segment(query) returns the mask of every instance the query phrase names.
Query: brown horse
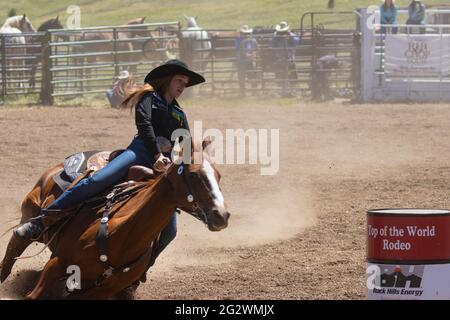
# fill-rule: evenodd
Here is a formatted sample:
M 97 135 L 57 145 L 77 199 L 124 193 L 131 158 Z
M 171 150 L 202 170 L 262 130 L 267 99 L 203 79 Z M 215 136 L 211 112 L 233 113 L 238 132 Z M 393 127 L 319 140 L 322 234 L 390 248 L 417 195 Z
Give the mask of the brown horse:
M 175 209 L 179 208 L 203 221 L 211 231 L 219 231 L 227 226 L 229 216 L 218 183 L 220 175 L 211 163 L 207 154 L 202 150 L 203 158 L 201 164 L 172 164 L 166 172 L 155 179 L 150 180 L 132 197 L 113 204 L 110 209 L 107 244 L 109 251 L 107 261 L 99 255 L 99 248 L 96 244 L 96 239 L 104 213 L 103 209 L 95 210 L 83 205 L 77 214 L 69 214 L 60 225 L 58 237 L 50 246 L 52 256 L 45 266 L 35 287 L 25 298 L 30 299 L 37 299 L 45 296 L 48 291 L 60 278 L 67 276 L 66 271 L 69 266 L 78 266 L 81 271 L 81 290 L 68 295 L 72 298 L 103 299 L 111 298 L 140 279 L 147 269 L 153 247 L 157 240 L 161 231 L 169 222 Z M 22 223 L 30 217 L 38 215 L 41 208 L 52 202 L 60 194 L 51 177 L 63 168 L 60 164 L 46 171 L 33 189 L 26 197 L 22 205 Z M 13 235 L 8 246 L 6 254 L 1 265 L 1 280 L 4 281 L 9 274 L 14 263 L 14 258 L 20 255 L 29 244 L 23 242 Z
M 0 35 L 5 38 L 5 46 L 4 51 L 6 56 L 5 61 L 7 71 L 6 74 L 6 78 L 10 78 L 11 83 L 14 83 L 14 78 L 18 79 L 14 84 L 18 87 L 24 87 L 25 75 L 24 69 L 26 64 L 26 44 L 31 41 L 31 36 L 23 36 L 22 33 L 34 33 L 36 31 L 31 22 L 25 14 L 21 15 L 8 17 L 4 23 L 0 28 Z M 1 48 L 1 42 L 0 44 L 0 50 Z
M 73 53 L 82 54 L 88 53 L 93 54 L 85 57 L 75 57 L 75 64 L 80 65 L 97 63 L 97 61 L 106 62 L 115 62 L 125 64 L 140 61 L 142 53 L 130 53 L 130 51 L 137 50 L 141 51 L 142 43 L 132 39 L 148 36 L 148 32 L 145 28 L 137 26 L 143 24 L 146 17 L 132 19 L 128 22 L 126 27 L 118 27 L 116 36 L 113 31 L 85 31 L 75 40 L 86 42 L 73 48 Z M 136 70 L 134 66 L 124 68 L 129 68 L 132 73 Z M 90 73 L 90 69 L 86 69 L 86 73 L 89 78 Z M 121 52 L 116 55 L 109 53 L 114 51 Z M 112 41 L 116 38 L 115 45 Z M 90 44 L 89 41 L 95 41 Z M 105 41 L 103 42 L 94 42 L 96 41 Z
M 161 26 L 157 26 L 154 30 L 150 30 L 147 36 L 151 38 L 143 42 L 142 48 L 142 52 L 147 61 L 152 62 L 157 62 L 180 58 L 179 57 L 180 53 L 179 46 L 179 25 L 163 25 Z

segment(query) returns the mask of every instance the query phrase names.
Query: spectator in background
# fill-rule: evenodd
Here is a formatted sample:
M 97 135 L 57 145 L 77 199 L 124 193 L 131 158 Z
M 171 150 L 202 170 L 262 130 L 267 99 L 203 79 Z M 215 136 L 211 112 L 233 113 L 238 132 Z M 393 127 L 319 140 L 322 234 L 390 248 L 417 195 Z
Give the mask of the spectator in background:
M 120 72 L 120 73 L 113 85 L 112 89 L 107 90 L 106 95 L 110 104 L 114 108 L 118 108 L 122 103 L 125 99 L 127 94 L 127 88 L 132 85 L 132 79 L 128 71 L 124 70 Z
M 398 31 L 398 27 L 396 27 L 397 23 L 397 8 L 394 2 L 394 0 L 385 0 L 383 4 L 380 7 L 380 16 L 381 24 L 384 25 L 392 25 L 392 33 L 396 35 Z M 382 26 L 381 29 L 381 33 L 386 34 L 387 29 L 386 26 Z
M 252 94 L 255 95 L 257 83 L 256 82 L 256 57 L 258 48 L 258 44 L 256 40 L 253 36 L 253 29 L 247 25 L 243 25 L 240 29 L 240 37 L 236 39 L 236 44 L 237 56 L 236 60 L 238 73 L 238 79 L 240 90 L 240 95 L 245 97 L 246 85 L 246 80 L 250 81 L 252 88 Z
M 424 4 L 419 0 L 412 0 L 409 6 L 408 7 L 408 13 L 409 17 L 406 24 L 409 25 L 417 25 L 424 26 L 426 25 L 425 18 L 426 12 L 426 8 Z M 420 33 L 423 34 L 426 32 L 425 27 L 421 27 L 420 29 Z M 410 32 L 410 28 L 408 28 L 408 33 Z
M 300 42 L 300 37 L 297 36 L 290 31 L 290 27 L 287 22 L 283 21 L 275 27 L 275 35 L 271 42 L 270 46 L 273 50 L 274 65 L 275 71 L 275 75 L 278 86 L 281 87 L 281 96 L 286 97 L 292 97 L 293 93 L 291 89 L 294 81 L 297 79 L 295 60 L 295 48 Z

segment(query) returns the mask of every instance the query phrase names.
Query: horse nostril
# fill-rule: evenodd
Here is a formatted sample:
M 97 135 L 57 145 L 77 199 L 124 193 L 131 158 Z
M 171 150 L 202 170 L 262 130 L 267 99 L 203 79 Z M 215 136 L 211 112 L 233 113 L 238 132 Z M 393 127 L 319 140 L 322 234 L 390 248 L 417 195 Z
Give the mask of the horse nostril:
M 228 220 L 230 215 L 231 214 L 227 211 L 223 213 L 220 210 L 214 209 L 212 211 L 213 216 L 217 217 L 215 218 L 221 220 L 226 223 Z
M 221 216 L 219 210 L 215 209 L 213 211 L 212 209 L 212 214 L 217 217 Z

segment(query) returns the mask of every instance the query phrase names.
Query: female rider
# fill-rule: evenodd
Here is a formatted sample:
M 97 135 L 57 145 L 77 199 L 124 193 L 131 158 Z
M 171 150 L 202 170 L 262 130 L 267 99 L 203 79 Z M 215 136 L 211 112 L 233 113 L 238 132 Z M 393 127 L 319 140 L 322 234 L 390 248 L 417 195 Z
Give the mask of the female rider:
M 186 88 L 206 81 L 201 75 L 189 70 L 186 64 L 181 61 L 175 59 L 170 60 L 154 69 L 146 76 L 144 85 L 134 90 L 121 105 L 135 107 L 135 119 L 137 130 L 137 134 L 124 152 L 114 159 L 106 166 L 90 177 L 81 180 L 74 186 L 66 191 L 49 206 L 41 210 L 41 215 L 18 227 L 14 232 L 16 236 L 27 240 L 38 239 L 45 228 L 45 217 L 50 211 L 69 209 L 104 191 L 109 187 L 119 182 L 125 178 L 130 167 L 134 165 L 141 165 L 154 168 L 159 171 L 165 170 L 171 161 L 162 151 L 156 137 L 163 137 L 171 141 L 172 132 L 177 129 L 182 128 L 189 130 L 187 119 L 183 111 L 176 100 Z M 176 237 L 176 215 L 174 214 L 171 222 L 162 232 L 158 249 L 155 257 Z

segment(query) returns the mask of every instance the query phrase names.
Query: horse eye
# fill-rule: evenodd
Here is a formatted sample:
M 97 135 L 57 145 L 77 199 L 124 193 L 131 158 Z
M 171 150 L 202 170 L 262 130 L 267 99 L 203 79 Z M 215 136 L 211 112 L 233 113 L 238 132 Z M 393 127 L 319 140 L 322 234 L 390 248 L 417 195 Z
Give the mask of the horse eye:
M 190 173 L 190 178 L 194 179 L 198 178 L 197 174 L 193 173 Z

